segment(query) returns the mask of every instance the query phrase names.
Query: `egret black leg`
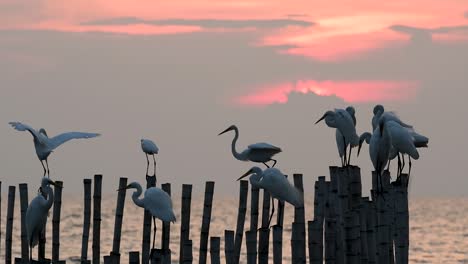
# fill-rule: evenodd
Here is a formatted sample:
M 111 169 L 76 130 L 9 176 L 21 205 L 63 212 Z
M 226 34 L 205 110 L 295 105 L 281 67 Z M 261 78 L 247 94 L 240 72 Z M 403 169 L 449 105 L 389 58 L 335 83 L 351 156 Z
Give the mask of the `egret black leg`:
M 47 174 L 50 179 L 50 172 L 49 168 L 48 161 L 46 158 L 45 161 L 47 168 Z
M 344 160 L 342 156 L 340 157 L 341 161 L 342 167 L 344 167 Z
M 44 171 L 44 173 L 43 177 L 45 177 L 47 173 L 46 167 L 45 166 L 42 160 L 40 160 L 42 166 Z
M 272 201 L 272 211 L 269 218 L 268 225 L 268 229 L 270 226 L 270 225 L 275 209 L 274 203 L 274 199 L 275 198 L 271 197 Z
M 352 146 L 350 144 L 349 156 L 348 160 L 348 164 L 346 165 L 350 165 L 351 154 L 352 150 Z
M 153 157 L 154 167 L 154 176 L 156 176 L 156 162 L 154 154 L 151 156 Z
M 397 175 L 398 179 L 400 177 L 401 167 L 401 160 L 399 152 L 397 155 L 398 155 L 398 164 Z
M 156 224 L 155 217 L 153 217 L 153 242 L 152 249 L 156 248 L 155 247 L 155 243 L 156 229 Z
M 148 176 L 149 162 L 148 154 L 145 153 L 147 161 L 147 165 L 146 174 Z
M 263 162 L 264 165 L 268 168 L 270 168 L 266 162 Z
M 345 137 L 343 135 L 344 149 L 344 163 L 346 166 L 347 162 L 347 149 Z
M 405 166 L 405 161 L 404 154 L 402 154 L 402 165 L 400 173 L 400 176 L 403 172 L 403 170 Z
M 409 157 L 409 167 L 408 178 L 407 187 L 409 183 L 409 177 L 410 179 L 412 165 L 411 156 L 407 156 Z
M 388 163 L 387 167 L 387 171 L 391 170 L 390 169 L 390 166 L 391 160 L 389 160 Z
M 272 159 L 270 160 L 274 162 L 272 166 L 273 167 L 276 165 L 277 161 L 278 160 Z

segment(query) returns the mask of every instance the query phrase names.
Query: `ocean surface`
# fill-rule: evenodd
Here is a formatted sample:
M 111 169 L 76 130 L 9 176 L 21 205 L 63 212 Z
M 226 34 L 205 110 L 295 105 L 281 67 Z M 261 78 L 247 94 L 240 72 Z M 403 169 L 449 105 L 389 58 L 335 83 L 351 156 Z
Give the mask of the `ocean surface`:
M 423 199 L 410 198 L 410 263 L 468 263 L 468 198 L 443 199 L 439 198 Z M 64 197 L 62 205 L 60 258 L 70 263 L 78 263 L 81 252 L 81 247 L 83 216 L 83 197 Z M 122 258 L 121 263 L 128 263 L 128 251 L 141 251 L 141 245 L 143 214 L 143 210 L 132 203 L 131 197 L 127 195 L 123 224 L 121 248 Z M 221 198 L 215 193 L 210 231 L 210 236 L 223 236 L 225 229 L 235 230 L 236 224 L 238 199 L 234 198 Z M 116 201 L 116 195 L 103 196 L 102 207 L 101 240 L 101 256 L 108 255 L 112 248 L 112 243 Z M 203 207 L 203 197 L 194 197 L 192 201 L 190 237 L 194 245 L 193 249 L 194 263 L 198 262 L 198 248 Z M 293 216 L 293 207 L 286 204 L 285 213 L 283 243 L 283 255 L 286 262 L 290 261 L 290 228 Z M 20 257 L 20 224 L 19 197 L 17 196 L 15 213 L 13 237 L 13 257 Z M 171 226 L 171 249 L 173 253 L 173 261 L 177 264 L 178 256 L 180 227 L 178 222 Z M 4 260 L 6 206 L 6 199 L 4 195 L 2 201 L 0 259 Z M 51 209 L 47 232 L 46 256 L 50 258 L 51 254 L 52 214 Z M 306 221 L 313 218 L 313 197 L 306 197 Z M 173 200 L 177 218 L 180 219 L 180 196 Z M 242 242 L 242 259 L 245 264 L 246 253 L 245 241 Z M 160 244 L 161 224 L 158 221 L 157 248 Z M 90 260 L 92 253 L 91 243 L 92 239 L 92 230 L 91 230 L 88 254 Z M 221 244 L 221 256 L 224 257 L 223 238 Z M 246 230 L 249 224 L 249 211 L 247 211 Z M 33 253 L 36 258 L 37 250 Z

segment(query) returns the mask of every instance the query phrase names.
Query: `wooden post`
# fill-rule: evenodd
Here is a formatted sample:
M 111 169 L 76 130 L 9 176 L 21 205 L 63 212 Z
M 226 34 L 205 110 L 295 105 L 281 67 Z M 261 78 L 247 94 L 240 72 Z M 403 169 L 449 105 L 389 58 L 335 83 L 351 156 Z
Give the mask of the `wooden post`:
M 126 194 L 127 178 L 121 177 L 119 180 L 118 194 L 115 215 L 114 234 L 112 251 L 110 252 L 110 256 L 112 260 L 113 264 L 120 264 L 120 250 L 121 232 L 123 220 L 125 202 Z
M 403 173 L 400 177 L 401 180 L 400 185 L 395 186 L 395 214 L 396 222 L 395 229 L 396 233 L 395 242 L 395 263 L 397 264 L 408 263 L 409 259 L 409 221 L 408 198 L 407 186 L 408 180 L 408 175 Z
M 52 263 L 59 263 L 60 257 L 60 220 L 62 200 L 62 195 L 63 181 L 56 181 L 56 186 L 54 186 L 54 195 L 53 214 L 52 223 L 53 227 L 52 234 Z
M 346 242 L 347 247 L 346 250 L 346 257 L 347 263 L 353 264 L 357 264 L 361 263 L 361 259 L 360 252 L 361 244 L 359 239 L 360 237 L 359 213 L 358 211 L 352 210 L 345 213 Z
M 134 252 L 129 252 L 129 264 L 140 264 L 139 260 L 140 260 L 139 252 L 137 251 L 132 251 Z
M 277 204 L 277 221 L 276 225 L 283 227 L 284 217 L 284 201 L 282 201 L 278 199 Z M 289 176 L 285 175 L 283 175 L 287 178 Z
M 322 264 L 323 262 L 323 228 L 319 220 L 315 220 L 311 221 L 308 221 L 308 235 L 309 257 L 309 262 L 312 264 Z
M 384 191 L 380 190 L 380 179 L 378 179 L 378 174 L 374 172 L 372 173 L 373 181 L 373 186 L 375 197 L 376 206 L 377 212 L 377 252 L 377 263 L 382 264 L 388 264 L 390 259 L 389 252 L 389 224 L 388 226 L 389 219 L 387 219 L 387 205 L 385 199 L 389 200 L 389 195 L 388 188 L 390 175 L 386 170 L 382 175 L 382 185 Z M 377 192 L 378 189 L 381 192 Z
M 306 263 L 306 252 L 305 229 L 305 219 L 304 206 L 295 207 L 294 220 L 292 225 L 291 244 L 291 255 L 293 256 L 293 263 Z M 300 191 L 303 199 L 303 191 L 304 193 L 302 174 L 294 174 L 293 176 L 294 180 L 294 184 L 296 188 Z M 294 261 L 295 257 L 296 261 Z
M 336 233 L 337 235 L 336 220 L 333 218 L 326 218 L 325 221 L 325 263 L 329 264 L 333 264 L 338 263 L 336 257 L 337 251 L 336 244 L 337 238 Z
M 261 227 L 259 231 L 258 252 L 258 263 L 261 264 L 268 263 L 269 247 L 269 230 L 268 223 L 270 212 L 270 195 L 267 191 L 263 190 L 263 195 L 262 218 L 262 225 L 261 223 L 262 229 Z
M 142 264 L 147 264 L 149 261 L 150 251 L 151 239 L 152 231 L 151 227 L 152 223 L 152 217 L 149 211 L 148 210 L 144 210 L 143 228 L 142 241 L 142 250 L 141 252 Z M 148 189 L 156 186 L 156 177 L 155 175 L 151 176 L 146 175 L 146 188 Z
M 365 264 L 369 262 L 368 251 L 368 237 L 367 233 L 368 229 L 368 223 L 367 216 L 369 212 L 368 208 L 367 210 L 368 205 L 369 197 L 362 197 L 359 209 L 360 231 L 360 237 L 361 247 L 360 251 L 361 255 L 361 260 L 360 262 Z
M 101 205 L 102 179 L 102 175 L 94 175 L 94 183 L 93 206 L 93 237 L 92 250 L 93 255 L 92 260 L 93 264 L 100 264 L 100 237 L 101 215 Z
M 20 201 L 21 213 L 21 257 L 23 262 L 25 263 L 29 261 L 29 249 L 27 233 L 26 226 L 26 213 L 28 206 L 28 187 L 26 183 L 22 183 L 20 184 L 19 185 Z
M 247 209 L 247 201 L 249 182 L 244 180 L 241 180 L 239 184 L 240 188 L 239 201 L 238 213 L 237 224 L 234 243 L 234 263 L 239 263 L 240 254 L 242 245 L 242 242 L 244 230 L 245 217 Z
M 282 250 L 283 240 L 282 242 L 283 236 L 283 230 L 282 226 L 276 225 L 274 226 L 273 227 L 273 263 L 276 264 L 281 264 L 282 262 Z
M 367 215 L 366 220 L 367 226 L 366 224 L 367 230 L 367 235 L 368 263 L 370 264 L 376 264 L 377 262 L 377 241 L 376 236 L 377 232 L 376 230 L 377 220 L 376 222 L 377 213 L 374 201 L 366 201 L 367 206 L 366 207 Z
M 81 259 L 81 263 L 83 264 L 87 263 L 88 259 L 87 260 L 88 250 L 89 232 L 90 228 L 91 210 L 91 186 L 92 180 L 90 179 L 85 179 L 83 180 L 84 188 L 84 209 L 83 230 L 82 238 Z
M 234 231 L 230 230 L 225 230 L 225 250 L 226 264 L 232 264 L 235 262 L 234 251 Z
M 192 247 L 192 240 L 185 240 L 184 244 L 184 248 L 183 255 L 184 253 L 183 259 L 183 263 L 186 264 L 190 264 L 193 262 Z
M 256 246 L 257 239 L 256 234 L 257 236 L 257 231 L 255 230 L 250 230 L 245 232 L 246 236 L 247 257 L 247 264 L 256 264 L 257 252 L 257 244 Z
M 181 263 L 183 262 L 183 258 L 184 244 L 186 240 L 189 240 L 190 230 L 190 223 L 191 203 L 192 185 L 184 184 L 182 186 L 182 197 L 181 218 L 180 241 L 180 247 L 179 262 Z
M 215 182 L 211 181 L 205 182 L 205 189 L 204 204 L 202 221 L 201 230 L 199 250 L 199 264 L 206 264 L 207 258 L 208 245 L 209 231 L 211 221 L 212 205 L 214 190 Z
M 14 213 L 15 195 L 16 187 L 14 186 L 9 186 L 8 196 L 7 215 L 6 224 L 5 245 L 5 263 L 7 264 L 11 264 L 12 262 L 12 237 L 13 227 Z
M 220 264 L 220 237 L 211 237 L 210 240 L 210 254 L 211 264 Z
M 327 187 L 325 179 L 325 176 L 319 176 L 317 181 L 315 183 L 314 190 L 315 188 L 314 199 L 314 223 L 310 224 L 309 222 L 309 258 L 311 262 L 323 263 L 323 251 L 324 247 L 323 242 L 324 232 L 323 225 L 324 227 L 325 209 L 327 202 Z M 312 238 L 310 232 L 313 232 Z
M 330 167 L 330 171 L 332 190 L 334 198 L 335 211 L 336 215 L 336 263 L 345 263 L 346 259 L 345 229 L 344 222 L 344 213 L 348 207 L 349 202 L 348 197 L 347 178 L 345 174 L 345 168 L 339 167 Z
M 162 251 L 162 263 L 165 264 L 170 264 L 171 262 L 171 251 L 169 247 L 170 247 L 170 227 L 171 223 L 169 222 L 163 222 L 162 233 L 162 239 L 161 243 Z M 166 183 L 161 185 L 162 186 L 162 190 L 166 192 L 170 197 L 171 195 L 171 185 L 170 183 Z

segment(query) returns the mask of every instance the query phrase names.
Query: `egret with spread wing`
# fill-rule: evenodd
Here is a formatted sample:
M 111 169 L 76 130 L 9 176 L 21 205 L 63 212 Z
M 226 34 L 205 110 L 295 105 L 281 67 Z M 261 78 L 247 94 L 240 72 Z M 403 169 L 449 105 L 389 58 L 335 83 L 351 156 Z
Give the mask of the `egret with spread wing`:
M 147 166 L 146 175 L 148 175 L 149 163 L 148 155 L 150 155 L 153 157 L 154 169 L 154 177 L 156 174 L 156 165 L 155 154 L 158 154 L 159 150 L 159 149 L 154 142 L 148 139 L 141 139 L 141 147 L 146 156 L 147 162 Z
M 44 128 L 42 128 L 38 131 L 37 131 L 28 125 L 18 122 L 8 122 L 12 127 L 19 131 L 28 131 L 32 134 L 34 142 L 35 150 L 38 157 L 44 170 L 44 177 L 46 174 L 50 177 L 50 172 L 48 164 L 48 158 L 51 153 L 58 147 L 64 143 L 68 141 L 73 139 L 88 138 L 93 138 L 101 135 L 96 133 L 74 132 L 69 132 L 63 133 L 51 138 L 49 138 Z M 47 164 L 44 167 L 44 161 Z
M 274 198 L 278 199 L 278 200 L 287 202 L 291 204 L 296 207 L 302 206 L 304 202 L 303 200 L 303 196 L 300 190 L 299 190 L 291 184 L 281 171 L 276 168 L 268 168 L 262 171 L 259 167 L 253 167 L 238 179 L 239 180 L 250 175 L 249 182 L 254 186 L 261 188 L 270 193 L 272 200 L 272 210 L 271 214 L 269 218 L 268 225 L 269 227 L 275 209 L 274 206 Z
M 269 168 L 266 162 L 273 161 L 272 167 L 274 167 L 277 161 L 271 157 L 275 156 L 274 155 L 281 152 L 281 148 L 272 145 L 267 143 L 258 143 L 249 145 L 247 149 L 246 149 L 240 153 L 236 151 L 236 143 L 239 136 L 239 132 L 238 128 L 234 124 L 222 132 L 217 135 L 223 134 L 234 129 L 235 135 L 232 142 L 231 148 L 233 156 L 237 159 L 243 161 L 247 161 L 260 162 Z

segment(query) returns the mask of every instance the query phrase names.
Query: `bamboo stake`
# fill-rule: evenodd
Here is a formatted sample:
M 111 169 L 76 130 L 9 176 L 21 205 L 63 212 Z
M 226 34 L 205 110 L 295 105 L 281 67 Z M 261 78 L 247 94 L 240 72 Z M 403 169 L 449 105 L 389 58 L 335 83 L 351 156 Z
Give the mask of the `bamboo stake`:
M 193 262 L 192 247 L 192 240 L 186 240 L 184 243 L 184 248 L 183 255 L 184 253 L 183 259 L 183 263 L 186 264 L 190 264 Z
M 22 262 L 26 263 L 29 259 L 29 249 L 27 233 L 26 226 L 26 213 L 28 206 L 28 187 L 26 183 L 22 183 L 20 184 L 19 185 L 20 201 L 21 215 L 21 256 Z
M 397 264 L 408 263 L 409 257 L 409 226 L 408 193 L 407 191 L 408 175 L 403 173 L 400 177 L 401 181 L 401 184 L 395 188 L 395 211 L 396 223 L 395 229 L 397 235 L 395 241 L 395 263 Z
M 171 251 L 169 247 L 170 247 L 170 229 L 171 223 L 169 222 L 163 222 L 162 233 L 162 239 L 161 243 L 162 247 L 162 263 L 165 264 L 170 264 L 171 262 Z M 166 192 L 170 197 L 171 195 L 171 184 L 169 183 L 164 183 L 166 184 L 162 184 L 162 190 Z
M 100 264 L 100 238 L 101 216 L 101 205 L 102 179 L 102 175 L 98 175 L 94 175 L 94 183 L 93 206 L 93 241 L 92 245 L 93 257 L 93 264 Z
M 91 186 L 92 180 L 90 179 L 85 179 L 83 180 L 84 188 L 84 209 L 83 230 L 82 238 L 81 259 L 81 263 L 84 264 L 88 262 L 87 258 L 88 250 L 89 232 L 90 228 L 91 210 Z
M 132 251 L 134 252 L 129 252 L 129 264 L 140 264 L 140 259 L 139 252 L 137 251 Z
M 276 225 L 274 226 L 273 227 L 273 263 L 276 264 L 281 264 L 282 262 L 282 256 L 283 234 L 283 230 L 282 226 Z
M 210 254 L 211 264 L 220 264 L 220 237 L 211 237 L 210 240 Z
M 256 246 L 257 239 L 256 234 L 257 236 L 257 231 L 255 230 L 250 230 L 245 232 L 246 236 L 247 257 L 247 264 L 256 264 L 257 252 L 257 244 Z
M 323 263 L 323 228 L 321 225 L 319 220 L 314 220 L 312 221 L 308 221 L 308 235 L 309 257 L 309 262 L 312 264 L 312 263 L 319 264 Z
M 359 211 L 360 229 L 361 253 L 361 260 L 360 262 L 365 264 L 369 262 L 368 249 L 368 237 L 367 233 L 368 227 L 368 223 L 367 216 L 369 212 L 367 208 L 368 206 L 369 197 L 363 197 L 360 204 Z
M 53 223 L 52 238 L 52 263 L 59 263 L 60 257 L 60 220 L 62 200 L 62 195 L 63 181 L 56 181 L 56 186 L 54 186 L 54 195 L 53 214 L 52 225 Z
M 261 264 L 268 263 L 269 247 L 269 230 L 268 223 L 270 211 L 270 195 L 267 191 L 263 190 L 263 195 L 262 218 L 262 228 L 259 229 L 258 254 L 258 263 Z
M 116 207 L 115 218 L 114 232 L 112 252 L 111 250 L 110 255 L 114 263 L 119 264 L 120 262 L 120 251 L 121 233 L 123 221 L 124 210 L 126 194 L 127 178 L 121 177 L 119 180 L 118 194 Z
M 368 260 L 369 264 L 373 264 L 377 263 L 377 241 L 376 237 L 377 231 L 376 232 L 377 223 L 376 219 L 377 215 L 377 212 L 374 201 L 367 201 L 366 204 L 367 204 L 366 208 L 367 214 L 366 223 L 367 221 L 367 238 L 368 246 L 367 244 L 368 250 Z
M 183 263 L 183 257 L 184 245 L 185 241 L 189 240 L 190 230 L 190 223 L 191 203 L 192 185 L 184 184 L 183 183 L 182 190 L 182 196 L 181 219 L 180 242 L 180 247 L 179 262 Z
M 247 209 L 247 203 L 248 189 L 249 185 L 248 181 L 242 180 L 241 180 L 239 185 L 240 185 L 239 203 L 238 212 L 237 224 L 235 237 L 234 244 L 234 263 L 239 263 L 240 253 L 241 251 L 243 235 L 244 231 L 245 217 Z
M 295 207 L 294 220 L 292 230 L 292 239 L 291 237 L 292 247 L 291 254 L 295 257 L 297 262 L 293 261 L 293 263 L 302 263 L 306 263 L 306 252 L 305 229 L 305 221 L 304 204 L 303 206 Z M 300 190 L 303 200 L 303 195 L 304 191 L 303 186 L 303 181 L 302 174 L 293 174 L 294 182 L 295 187 Z
M 226 264 L 231 264 L 235 263 L 234 248 L 234 231 L 230 230 L 225 230 L 225 250 Z
M 148 210 L 144 210 L 143 230 L 142 239 L 142 248 L 141 252 L 142 264 L 147 264 L 149 261 L 150 252 L 151 236 L 152 232 L 151 228 L 152 222 L 152 216 Z M 146 175 L 146 188 L 148 189 L 156 186 L 156 177 L 155 175 L 151 176 Z
M 250 230 L 253 231 L 257 231 L 258 227 L 258 223 L 259 209 L 258 211 L 259 205 L 259 188 L 255 186 L 252 185 L 251 190 L 251 194 L 252 192 L 251 198 L 250 225 Z
M 7 264 L 11 264 L 12 262 L 12 235 L 13 229 L 14 211 L 15 197 L 16 187 L 14 186 L 9 186 L 8 197 L 7 213 L 5 241 L 5 263 Z
M 211 221 L 212 205 L 214 190 L 215 182 L 211 181 L 205 183 L 205 189 L 204 204 L 203 213 L 201 231 L 200 239 L 199 260 L 199 264 L 206 264 L 207 258 L 208 245 L 209 231 Z

